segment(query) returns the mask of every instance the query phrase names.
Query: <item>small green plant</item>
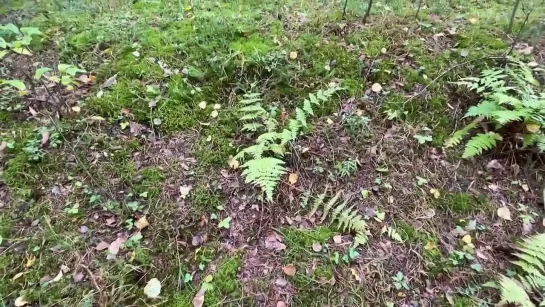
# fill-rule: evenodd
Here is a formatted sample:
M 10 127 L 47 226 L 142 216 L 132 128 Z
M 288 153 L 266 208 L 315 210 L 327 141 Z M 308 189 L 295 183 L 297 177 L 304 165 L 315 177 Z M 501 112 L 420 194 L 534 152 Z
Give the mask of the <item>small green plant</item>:
M 342 192 L 343 191 L 338 192 L 326 202 L 327 190 L 323 193 L 315 197 L 310 212 L 307 214 L 310 219 L 321 207 L 322 211 L 322 215 L 319 223 L 323 223 L 324 221 L 328 220 L 332 223 L 336 222 L 339 228 L 344 231 L 348 230 L 355 233 L 355 238 L 354 247 L 367 243 L 369 233 L 367 228 L 367 224 L 363 216 L 358 213 L 357 209 L 354 209 L 354 206 L 348 207 L 347 201 L 339 202 Z
M 357 158 L 355 159 L 351 159 L 337 163 L 335 166 L 336 170 L 340 177 L 348 177 L 355 173 L 356 172 L 359 165 L 360 164 L 358 159 Z
M 445 146 L 450 147 L 458 145 L 466 135 L 476 128 L 478 124 L 486 121 L 492 124 L 496 131 L 505 126 L 516 123 L 525 123 L 523 142 L 524 147 L 536 145 L 541 152 L 545 152 L 545 136 L 543 128 L 545 124 L 545 94 L 538 81 L 534 78 L 532 68 L 526 64 L 511 59 L 506 68 L 498 68 L 482 71 L 479 77 L 464 78 L 457 84 L 466 86 L 470 89 L 483 96 L 483 100 L 477 105 L 470 107 L 464 117 L 475 119 L 470 124 L 455 133 L 446 141 Z M 495 147 L 502 137 L 499 133 L 492 131 L 484 133 L 479 133 L 471 138 L 467 143 L 462 158 L 470 158 L 481 154 L 485 151 Z
M 545 262 L 545 234 L 539 234 L 524 240 L 522 244 L 517 248 L 518 253 L 513 254 L 519 259 L 512 262 L 519 267 L 523 274 L 516 278 L 504 276 L 500 276 L 499 284 L 501 292 L 502 302 L 515 303 L 525 307 L 535 306 L 531 301 L 530 296 L 539 298 L 540 302 L 539 306 L 543 306 L 545 302 L 543 289 L 545 288 L 545 277 L 543 274 Z
M 29 48 L 34 37 L 43 35 L 41 31 L 37 28 L 33 27 L 18 27 L 12 23 L 4 25 L 0 25 L 0 59 L 7 55 L 10 50 L 16 53 L 26 55 L 32 55 Z
M 357 136 L 366 129 L 371 119 L 365 116 L 361 116 L 356 114 L 350 114 L 343 117 L 342 122 L 343 127 L 347 130 L 349 134 L 353 136 Z
M 60 63 L 57 67 L 58 74 L 53 74 L 53 69 L 46 67 L 42 67 L 37 69 L 34 76 L 34 79 L 39 80 L 43 78 L 61 85 L 65 86 L 68 90 L 72 90 L 78 83 L 75 76 L 79 73 L 85 73 L 86 71 L 77 67 L 73 65 Z
M 395 276 L 392 277 L 393 281 L 394 281 L 394 285 L 397 290 L 410 290 L 409 286 L 408 285 L 405 280 L 405 278 L 402 272 L 398 271 Z
M 241 107 L 238 111 L 240 115 L 240 121 L 244 122 L 242 130 L 259 133 L 255 144 L 241 150 L 234 158 L 237 161 L 248 160 L 241 166 L 243 170 L 242 175 L 247 183 L 255 184 L 261 188 L 265 195 L 265 200 L 272 201 L 275 189 L 283 175 L 287 172 L 283 158 L 287 151 L 286 147 L 304 133 L 304 129 L 308 129 L 307 117 L 314 114 L 313 105 L 319 105 L 329 99 L 339 88 L 334 86 L 324 91 L 320 90 L 315 94 L 309 94 L 309 98 L 305 99 L 301 107 L 297 107 L 295 111 L 295 118 L 289 119 L 287 126 L 280 130 L 275 109 L 267 110 L 263 107 L 259 93 L 246 94 L 240 102 Z

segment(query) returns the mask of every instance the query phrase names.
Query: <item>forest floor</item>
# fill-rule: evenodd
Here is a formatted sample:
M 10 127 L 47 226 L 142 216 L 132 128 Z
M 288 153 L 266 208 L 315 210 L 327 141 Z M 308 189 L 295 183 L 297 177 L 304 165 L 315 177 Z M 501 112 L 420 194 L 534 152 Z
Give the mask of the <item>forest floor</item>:
M 378 1 L 365 25 L 362 21 L 362 10 L 351 3 L 343 20 L 341 2 L 247 1 L 240 5 L 221 1 L 195 1 L 194 7 L 174 1 L 137 1 L 133 4 L 68 2 L 60 9 L 53 0 L 4 8 L 0 20 L 39 28 L 44 33 L 39 42 L 33 42 L 31 55 L 7 54 L 0 63 L 2 79 L 20 79 L 28 85 L 26 94 L 2 88 L 0 104 L 0 300 L 6 307 L 15 302 L 36 306 L 127 306 L 131 305 L 202 306 L 259 306 L 486 306 L 498 301 L 498 290 L 482 285 L 512 271 L 512 249 L 523 236 L 543 231 L 542 177 L 544 164 L 536 153 L 514 149 L 514 140 L 506 140 L 498 148 L 474 159 L 461 159 L 462 147 L 444 148 L 446 138 L 465 124 L 464 113 L 480 97 L 452 83 L 498 64 L 513 45 L 512 55 L 545 64 L 545 41 L 531 41 L 523 30 L 520 43 L 512 44 L 515 36 L 505 33 L 512 7 L 491 1 L 424 6 L 416 20 L 414 3 L 390 7 Z M 329 102 L 321 105 L 306 134 L 293 144 L 286 159 L 289 172 L 276 190 L 273 202 L 261 201 L 259 188 L 244 183 L 240 171 L 228 162 L 254 136 L 242 132 L 236 106 L 243 93 L 260 92 L 268 105 L 287 115 L 310 94 L 330 84 L 343 87 Z M 300 200 L 303 194 L 320 195 L 327 187 L 330 194 L 340 191 L 368 220 L 370 242 L 352 249 L 353 235 L 308 216 L 309 206 Z M 85 70 L 72 90 L 32 79 L 38 67 L 56 68 L 59 63 L 71 64 Z M 162 288 L 158 298 L 150 298 L 148 291 L 157 278 Z M 509 208 L 510 220 L 497 216 L 498 208 Z M 514 28 L 516 34 L 524 18 L 518 15 Z

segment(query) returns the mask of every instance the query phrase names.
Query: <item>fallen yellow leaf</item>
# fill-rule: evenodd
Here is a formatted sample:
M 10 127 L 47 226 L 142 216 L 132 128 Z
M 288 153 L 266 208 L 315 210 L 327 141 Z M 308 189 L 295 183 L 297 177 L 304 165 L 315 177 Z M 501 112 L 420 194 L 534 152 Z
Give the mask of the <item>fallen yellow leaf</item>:
M 436 189 L 430 189 L 430 192 L 436 199 L 440 197 L 440 192 Z
M 376 93 L 380 92 L 382 90 L 382 86 L 378 83 L 374 83 L 372 86 L 371 90 Z
M 527 130 L 532 133 L 535 133 L 539 131 L 541 127 L 539 125 L 535 124 L 527 124 L 526 127 Z
M 295 184 L 297 182 L 298 178 L 297 174 L 296 173 L 292 173 L 290 174 L 288 179 L 291 184 Z
M 136 227 L 140 230 L 141 230 L 149 226 L 149 222 L 147 220 L 146 216 L 142 216 L 135 224 Z
M 472 241 L 472 239 L 470 235 L 465 235 L 462 239 L 462 241 L 466 243 L 466 244 L 470 244 Z
M 231 158 L 228 161 L 228 165 L 233 169 L 238 169 L 239 165 L 239 162 L 235 159 L 233 157 L 229 157 Z
M 469 18 L 469 22 L 472 24 L 476 24 L 478 21 L 478 19 L 474 17 L 473 18 Z
M 32 266 L 36 260 L 36 256 L 32 255 L 29 255 L 26 260 L 25 267 L 27 267 L 27 268 Z
M 289 58 L 293 60 L 297 58 L 298 57 L 298 53 L 296 51 L 292 51 L 291 53 L 290 51 Z
M 425 250 L 432 250 L 437 248 L 436 244 L 434 242 L 430 241 L 428 241 L 426 245 L 424 247 Z

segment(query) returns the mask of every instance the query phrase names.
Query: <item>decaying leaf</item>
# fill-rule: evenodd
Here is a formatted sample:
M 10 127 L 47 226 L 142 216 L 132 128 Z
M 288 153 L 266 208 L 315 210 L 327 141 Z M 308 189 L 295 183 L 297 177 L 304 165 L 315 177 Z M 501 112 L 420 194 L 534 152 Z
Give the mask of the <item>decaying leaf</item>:
M 298 179 L 298 175 L 295 173 L 290 173 L 289 176 L 288 180 L 291 184 L 295 184 L 296 183 Z
M 193 306 L 196 307 L 202 307 L 204 303 L 205 298 L 204 295 L 206 290 L 202 288 L 196 293 L 192 301 Z
M 96 250 L 101 251 L 107 249 L 109 246 L 110 245 L 106 242 L 102 241 L 100 242 L 99 242 L 95 248 Z
M 337 244 L 341 244 L 342 242 L 342 236 L 340 235 L 335 235 L 333 238 L 334 243 Z
M 293 264 L 289 264 L 285 266 L 282 269 L 285 274 L 289 276 L 294 276 L 296 273 L 296 268 Z
M 472 239 L 470 235 L 465 235 L 462 239 L 462 241 L 466 243 L 466 244 L 470 244 L 472 241 Z
M 356 270 L 355 268 L 352 268 L 350 269 L 352 274 L 356 280 L 356 281 L 361 282 L 361 278 L 359 274 Z
M 110 87 L 115 84 L 116 84 L 117 76 L 117 74 L 114 75 L 106 80 L 101 86 L 101 88 L 106 88 Z
M 51 283 L 60 281 L 64 275 L 62 270 L 63 269 L 59 270 L 59 273 L 49 282 Z
M 27 301 L 26 301 L 24 297 L 25 296 L 19 296 L 14 302 L 14 306 L 19 307 L 25 306 L 31 303 Z
M 118 253 L 121 246 L 125 241 L 125 239 L 121 237 L 119 237 L 109 245 L 108 250 L 108 254 L 107 258 L 108 260 L 115 259 L 115 258 Z
M 374 83 L 371 88 L 372 91 L 376 93 L 378 93 L 382 90 L 382 86 L 378 83 Z
M 505 206 L 497 209 L 497 214 L 500 218 L 511 221 L 511 213 L 509 208 Z
M 537 133 L 540 129 L 541 128 L 540 125 L 534 124 L 527 124 L 526 127 L 527 130 L 532 133 Z
M 180 189 L 180 195 L 182 199 L 185 199 L 189 193 L 192 189 L 192 186 L 190 185 L 188 186 L 180 186 L 179 191 Z
M 156 278 L 152 278 L 152 279 L 148 281 L 144 289 L 144 292 L 148 298 L 158 298 L 161 292 L 161 282 Z
M 268 249 L 270 249 L 278 251 L 284 250 L 286 249 L 286 245 L 282 243 L 281 244 L 281 239 L 276 233 L 272 233 L 266 238 L 265 243 L 265 247 Z
M 430 189 L 430 194 L 432 194 L 436 199 L 440 197 L 440 192 L 436 189 Z
M 135 226 L 140 230 L 141 230 L 149 226 L 149 222 L 147 220 L 146 216 L 143 216 L 135 222 Z
M 233 169 L 238 169 L 239 166 L 239 162 L 231 156 L 228 161 L 228 165 Z
M 319 242 L 315 241 L 314 241 L 312 245 L 312 247 L 313 251 L 318 252 L 320 252 L 322 250 L 322 246 Z
M 295 51 L 292 51 L 291 53 L 290 51 L 289 58 L 293 60 L 296 59 L 297 59 L 298 55 L 299 54 Z

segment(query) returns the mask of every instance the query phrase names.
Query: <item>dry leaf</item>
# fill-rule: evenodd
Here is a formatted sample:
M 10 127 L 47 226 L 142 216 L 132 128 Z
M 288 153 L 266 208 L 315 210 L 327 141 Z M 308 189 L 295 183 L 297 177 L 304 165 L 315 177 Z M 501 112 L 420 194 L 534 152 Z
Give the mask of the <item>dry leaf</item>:
M 101 251 L 107 249 L 109 246 L 109 244 L 103 241 L 99 242 L 95 248 L 96 250 Z
M 295 184 L 297 181 L 298 177 L 296 173 L 290 173 L 289 178 L 290 179 L 288 179 L 291 184 Z
M 188 186 L 180 186 L 179 191 L 180 189 L 180 195 L 182 199 L 185 199 L 189 193 L 192 189 L 192 186 L 190 185 Z
M 476 24 L 478 21 L 478 19 L 474 17 L 473 18 L 469 18 L 469 22 L 472 24 Z
M 201 109 L 205 109 L 207 105 L 206 101 L 201 101 L 198 105 Z
M 470 235 L 465 235 L 462 239 L 462 241 L 466 243 L 466 244 L 470 244 L 472 241 L 472 239 Z
M 103 88 L 107 88 L 115 84 L 116 84 L 116 82 L 117 74 L 114 75 L 106 80 L 101 86 Z
M 36 116 L 38 114 L 36 110 L 31 107 L 29 107 L 29 112 L 30 112 L 32 116 Z
M 316 252 L 320 252 L 322 250 L 322 246 L 319 242 L 315 241 L 314 241 L 312 245 L 312 249 Z
M 517 50 L 518 53 L 526 55 L 532 54 L 534 47 L 530 46 L 527 47 L 522 49 Z
M 136 228 L 140 229 L 141 230 L 149 226 L 149 222 L 147 220 L 146 216 L 142 216 L 135 224 Z
M 430 189 L 430 192 L 436 199 L 440 197 L 440 192 L 436 189 Z
M 484 260 L 488 260 L 488 257 L 481 252 L 480 251 L 476 251 L 476 253 L 477 257 L 482 259 Z
M 282 269 L 285 274 L 289 276 L 294 276 L 296 273 L 296 268 L 293 264 L 289 264 L 285 266 Z
M 73 112 L 79 113 L 81 111 L 81 107 L 79 106 L 74 106 L 71 108 Z
M 239 162 L 231 156 L 228 161 L 228 165 L 233 169 L 238 169 L 239 166 Z
M 105 118 L 100 116 L 91 116 L 90 119 L 96 121 L 105 121 Z
M 30 302 L 26 301 L 24 297 L 22 296 L 18 297 L 14 302 L 14 306 L 18 307 L 27 306 L 25 305 L 30 304 Z
M 380 92 L 382 90 L 382 86 L 378 83 L 374 83 L 372 86 L 371 90 L 376 93 Z
M 497 215 L 501 218 L 507 220 L 512 220 L 511 217 L 511 213 L 508 207 L 504 206 L 497 209 Z
M 526 184 L 521 184 L 522 189 L 526 192 L 530 191 L 529 190 L 529 186 Z
M 286 279 L 282 278 L 277 278 L 275 282 L 275 285 L 281 287 L 285 287 L 288 283 L 288 281 Z
M 332 125 L 334 123 L 333 120 L 332 120 L 329 118 L 327 118 L 326 122 L 328 125 Z
M 361 282 L 361 278 L 355 268 L 352 268 L 350 269 L 353 276 L 355 277 L 356 281 Z
M 265 247 L 268 249 L 272 249 L 278 251 L 284 250 L 286 249 L 286 245 L 282 243 L 281 242 L 281 238 L 275 233 L 273 233 L 268 236 L 265 241 Z
M 333 238 L 334 243 L 337 244 L 341 244 L 342 242 L 342 236 L 340 235 L 335 235 Z
M 276 307 L 287 307 L 286 303 L 282 301 L 278 301 L 276 305 Z
M 487 163 L 486 167 L 489 169 L 501 169 L 504 167 L 496 160 L 491 160 L 491 161 Z
M 539 126 L 541 125 L 533 124 L 527 124 L 526 127 L 527 130 L 532 133 L 535 133 L 539 131 L 541 127 Z
M 295 51 L 292 51 L 291 53 L 290 51 L 289 58 L 293 60 L 296 59 L 297 59 L 298 55 L 299 54 Z
M 122 244 L 124 243 L 125 239 L 119 237 L 109 245 L 108 249 L 109 255 L 107 256 L 113 255 L 113 256 L 117 255 Z
M 44 131 L 43 133 L 42 131 L 41 138 L 41 145 L 45 145 L 48 142 L 50 134 L 49 131 Z
M 428 241 L 426 245 L 424 247 L 425 250 L 432 250 L 437 248 L 436 244 L 432 241 Z
M 59 273 L 56 276 L 56 277 L 51 280 L 50 283 L 57 282 L 61 280 L 64 274 L 63 273 L 62 269 L 60 271 L 59 269 Z
M 25 268 L 26 266 L 27 268 L 32 266 L 36 260 L 36 256 L 32 255 L 29 255 L 26 260 L 25 264 Z
M 213 110 L 211 113 L 211 117 L 214 118 L 216 118 L 219 114 L 217 110 Z
M 72 277 L 74 283 L 77 283 L 83 280 L 84 276 L 84 274 L 80 272 L 76 272 L 78 273 L 74 273 Z
M 216 110 L 222 109 L 221 108 L 221 104 L 214 104 L 213 109 Z
M 152 278 L 152 279 L 148 281 L 144 289 L 144 292 L 148 298 L 158 298 L 160 294 L 161 290 L 161 282 L 156 278 Z
M 14 281 L 19 278 L 24 274 L 24 272 L 20 272 L 20 273 L 15 274 L 13 278 L 12 277 L 12 281 Z
M 204 303 L 204 299 L 205 289 L 201 288 L 197 293 L 194 298 L 193 297 L 192 303 L 194 307 L 202 307 Z

